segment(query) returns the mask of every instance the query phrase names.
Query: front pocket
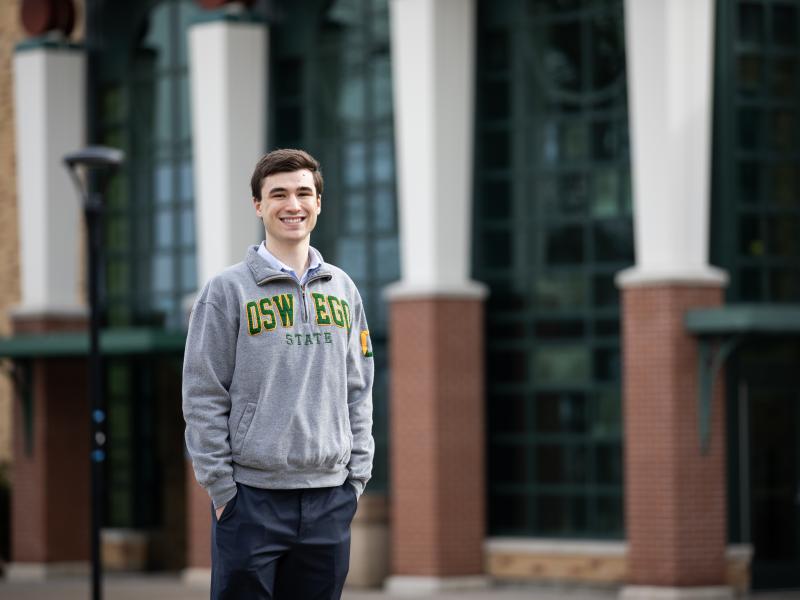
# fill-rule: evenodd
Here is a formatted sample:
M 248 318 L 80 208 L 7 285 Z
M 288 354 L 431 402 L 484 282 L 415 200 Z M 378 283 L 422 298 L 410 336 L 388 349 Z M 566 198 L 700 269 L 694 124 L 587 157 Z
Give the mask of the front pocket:
M 228 501 L 223 509 L 222 513 L 217 520 L 217 523 L 220 523 L 229 517 L 231 513 L 234 509 L 238 498 L 238 492 L 232 499 Z
M 233 454 L 240 454 L 243 443 L 253 419 L 257 405 L 256 403 L 248 403 L 240 420 L 232 441 L 231 447 Z

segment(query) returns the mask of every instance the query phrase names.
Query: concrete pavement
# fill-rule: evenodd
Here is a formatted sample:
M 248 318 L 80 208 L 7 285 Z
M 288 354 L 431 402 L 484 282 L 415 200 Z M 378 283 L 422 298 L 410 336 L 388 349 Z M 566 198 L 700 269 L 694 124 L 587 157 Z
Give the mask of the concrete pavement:
M 204 600 L 208 598 L 208 588 L 187 586 L 178 577 L 169 575 L 125 575 L 113 574 L 104 579 L 104 600 Z M 455 591 L 412 597 L 421 600 L 452 600 L 458 598 L 469 600 L 611 600 L 617 598 L 617 591 L 612 589 L 590 589 L 559 586 L 499 585 L 478 591 Z M 23 583 L 0 580 L 0 600 L 87 600 L 91 597 L 88 580 L 84 578 L 65 578 L 51 581 Z M 342 600 L 388 600 L 401 597 L 388 594 L 378 590 L 346 590 Z M 762 592 L 749 596 L 754 600 L 800 600 L 800 590 L 785 592 Z

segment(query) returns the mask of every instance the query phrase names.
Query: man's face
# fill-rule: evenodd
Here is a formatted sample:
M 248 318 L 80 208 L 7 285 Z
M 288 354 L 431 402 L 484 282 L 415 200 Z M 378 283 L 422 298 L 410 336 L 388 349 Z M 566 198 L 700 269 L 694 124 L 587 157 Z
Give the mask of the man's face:
M 312 173 L 306 169 L 296 171 L 273 174 L 264 179 L 261 190 L 261 200 L 254 199 L 255 212 L 264 224 L 268 239 L 286 245 L 293 245 L 308 239 L 316 224 L 317 216 L 321 210 L 321 197 L 317 195 Z

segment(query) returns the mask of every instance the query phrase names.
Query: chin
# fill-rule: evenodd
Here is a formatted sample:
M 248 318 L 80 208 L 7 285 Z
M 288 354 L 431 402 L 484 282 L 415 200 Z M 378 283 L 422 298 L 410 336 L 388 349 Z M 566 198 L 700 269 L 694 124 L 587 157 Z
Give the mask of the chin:
M 279 235 L 273 235 L 272 238 L 278 241 L 286 243 L 298 243 L 308 239 L 310 234 L 306 232 L 303 233 L 291 234 L 284 233 Z

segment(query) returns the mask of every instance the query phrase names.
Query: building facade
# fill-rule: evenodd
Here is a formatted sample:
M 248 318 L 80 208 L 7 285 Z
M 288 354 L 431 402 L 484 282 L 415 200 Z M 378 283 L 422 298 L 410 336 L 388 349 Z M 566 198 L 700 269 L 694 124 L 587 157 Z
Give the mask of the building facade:
M 14 99 L 0 95 L 0 191 L 2 354 L 8 370 L 0 389 L 11 477 L 9 576 L 27 577 L 86 567 L 89 508 L 64 529 L 60 490 L 75 494 L 68 510 L 88 505 L 88 406 L 86 402 L 83 247 L 79 205 L 60 160 L 63 154 L 91 142 L 124 149 L 127 159 L 106 192 L 103 287 L 108 451 L 104 551 L 107 564 L 121 568 L 183 570 L 188 580 L 208 577 L 210 510 L 183 454 L 179 383 L 186 316 L 194 292 L 263 235 L 250 209 L 249 174 L 260 154 L 275 147 L 304 147 L 321 160 L 326 181 L 323 214 L 311 243 L 354 278 L 363 296 L 375 353 L 375 470 L 354 522 L 352 583 L 410 590 L 485 585 L 493 578 L 619 585 L 628 597 L 647 597 L 655 586 L 685 597 L 730 597 L 734 589 L 800 586 L 800 384 L 793 370 L 800 357 L 800 3 L 796 0 L 318 0 L 235 3 L 181 0 L 51 2 L 40 17 L 27 1 L 3 12 L 2 76 Z M 76 32 L 65 15 L 77 8 Z

